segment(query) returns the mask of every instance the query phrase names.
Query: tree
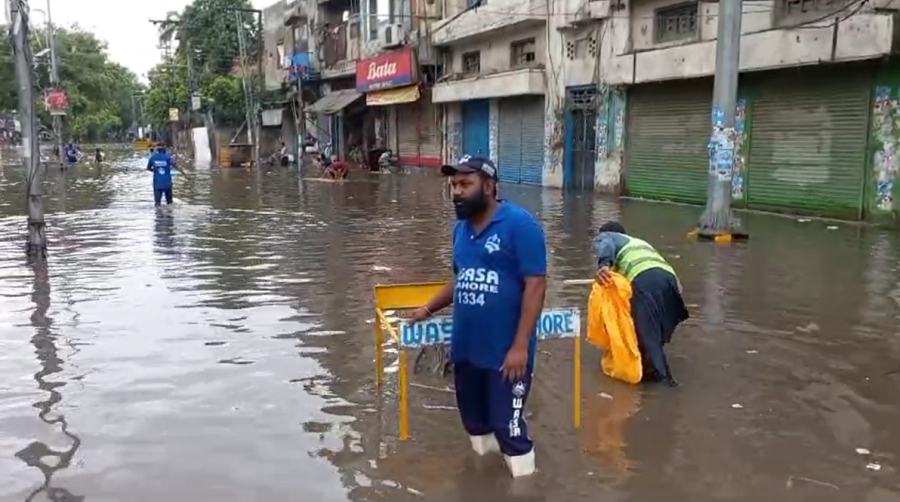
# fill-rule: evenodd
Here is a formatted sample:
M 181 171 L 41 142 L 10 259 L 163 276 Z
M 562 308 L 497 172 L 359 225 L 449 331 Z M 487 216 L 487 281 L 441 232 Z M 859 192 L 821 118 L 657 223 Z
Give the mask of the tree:
M 131 95 L 144 89 L 132 72 L 109 59 L 106 43 L 98 39 L 92 34 L 75 26 L 68 29 L 57 27 L 55 32 L 59 51 L 61 87 L 67 92 L 69 100 L 66 123 L 69 135 L 87 141 L 105 140 L 124 136 L 133 119 Z M 11 49 L 8 44 L 0 44 L 0 110 L 11 110 L 16 108 L 16 92 Z M 42 127 L 50 128 L 51 120 L 42 102 L 43 91 L 49 87 L 49 60 L 45 59 L 35 63 L 35 93 L 39 102 L 39 119 Z M 45 47 L 46 33 L 38 29 L 32 38 L 32 52 L 37 53 Z
M 145 100 L 145 112 L 155 126 L 162 127 L 168 120 L 169 108 L 189 109 L 192 90 L 201 96 L 202 110 L 211 110 L 218 124 L 239 125 L 244 119 L 244 98 L 238 73 L 239 51 L 237 29 L 239 24 L 234 10 L 253 8 L 248 0 L 195 0 L 180 13 L 169 12 L 159 32 L 161 44 L 178 40 L 178 46 L 171 58 L 157 66 L 149 75 L 150 85 Z M 253 15 L 245 13 L 241 16 L 244 29 L 252 46 L 260 35 Z

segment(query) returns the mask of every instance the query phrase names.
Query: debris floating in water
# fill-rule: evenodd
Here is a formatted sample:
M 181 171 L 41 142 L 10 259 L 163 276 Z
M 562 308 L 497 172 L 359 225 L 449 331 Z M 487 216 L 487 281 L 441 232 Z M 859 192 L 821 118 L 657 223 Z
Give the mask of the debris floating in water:
M 866 468 L 873 471 L 879 471 L 882 469 L 881 468 L 880 464 L 876 463 L 870 463 L 868 464 L 867 464 Z
M 731 407 L 735 409 L 741 409 L 744 407 L 741 404 L 736 403 L 731 405 Z
M 598 395 L 602 398 L 612 400 L 613 398 L 613 396 L 605 392 L 602 392 Z
M 869 455 L 871 454 L 870 450 L 869 450 L 865 448 L 856 448 L 856 453 L 860 455 Z

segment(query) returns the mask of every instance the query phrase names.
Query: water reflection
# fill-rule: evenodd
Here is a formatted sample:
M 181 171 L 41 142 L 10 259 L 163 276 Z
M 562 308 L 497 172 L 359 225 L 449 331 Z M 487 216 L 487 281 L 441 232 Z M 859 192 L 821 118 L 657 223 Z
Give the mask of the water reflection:
M 48 381 L 47 377 L 62 371 L 63 362 L 58 353 L 57 338 L 52 329 L 52 321 L 47 315 L 50 304 L 50 284 L 46 262 L 33 265 L 34 277 L 32 300 L 35 307 L 31 317 L 35 332 L 31 340 L 41 368 L 33 377 L 41 391 L 49 393 L 46 400 L 35 402 L 33 406 L 39 410 L 38 417 L 43 423 L 57 427 L 71 441 L 68 447 L 58 451 L 44 443 L 37 441 L 31 443 L 15 454 L 24 464 L 39 470 L 43 476 L 43 483 L 24 499 L 29 502 L 43 492 L 49 500 L 56 502 L 76 502 L 84 500 L 84 497 L 75 495 L 64 488 L 52 486 L 54 474 L 69 467 L 81 444 L 81 439 L 69 430 L 69 426 L 63 413 L 54 410 L 55 406 L 62 402 L 63 398 L 58 389 L 62 389 L 67 383 L 56 381 Z

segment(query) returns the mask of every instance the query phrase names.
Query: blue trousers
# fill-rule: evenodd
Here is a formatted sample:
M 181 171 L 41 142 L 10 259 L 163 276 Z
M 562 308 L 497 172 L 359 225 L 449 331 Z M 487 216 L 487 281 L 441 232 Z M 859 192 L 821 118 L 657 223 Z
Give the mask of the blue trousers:
M 172 190 L 171 187 L 166 189 L 154 189 L 154 198 L 155 206 L 160 206 L 164 195 L 166 200 L 167 205 L 173 205 L 173 199 Z
M 467 363 L 455 363 L 453 370 L 457 405 L 463 425 L 467 433 L 472 436 L 478 436 L 494 433 L 503 454 L 510 456 L 524 455 L 532 450 L 533 443 L 528 433 L 528 427 L 525 417 L 524 407 L 530 390 L 532 377 L 531 369 L 521 381 L 507 382 L 500 371 L 480 368 Z

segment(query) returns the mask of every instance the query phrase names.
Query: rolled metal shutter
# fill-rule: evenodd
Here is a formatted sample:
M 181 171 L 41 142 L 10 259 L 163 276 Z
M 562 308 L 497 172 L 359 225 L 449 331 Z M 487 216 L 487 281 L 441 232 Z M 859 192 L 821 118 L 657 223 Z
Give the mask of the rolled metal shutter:
M 521 183 L 522 138 L 521 123 L 522 125 L 521 101 L 514 99 L 501 99 L 499 103 L 498 145 L 498 165 L 500 182 L 509 183 Z
M 865 66 L 851 69 L 841 68 L 815 68 L 774 72 L 760 77 L 749 85 L 755 98 L 751 100 L 751 125 L 746 188 L 747 206 L 759 209 L 786 209 L 811 214 L 857 219 L 862 213 L 867 155 L 866 151 L 870 108 L 870 90 L 873 83 L 873 70 Z
M 415 102 L 407 104 L 396 105 L 397 120 L 398 150 L 396 154 L 400 160 L 401 165 L 408 167 L 415 167 L 418 165 L 419 151 L 418 142 L 419 144 L 418 119 L 418 110 Z
M 705 202 L 708 176 L 708 146 L 711 129 L 712 82 L 708 78 L 668 83 L 636 86 L 629 90 L 628 121 L 626 138 L 628 142 L 626 188 L 629 195 L 651 199 L 696 203 Z
M 521 124 L 522 135 L 521 164 L 520 176 L 522 184 L 543 185 L 544 141 L 544 98 L 536 96 L 527 98 L 523 103 L 521 115 L 522 119 Z
M 419 148 L 421 157 L 420 162 L 424 165 L 438 167 L 441 165 L 442 137 L 437 106 L 439 106 L 433 103 L 430 90 L 424 90 L 419 101 L 421 122 Z

